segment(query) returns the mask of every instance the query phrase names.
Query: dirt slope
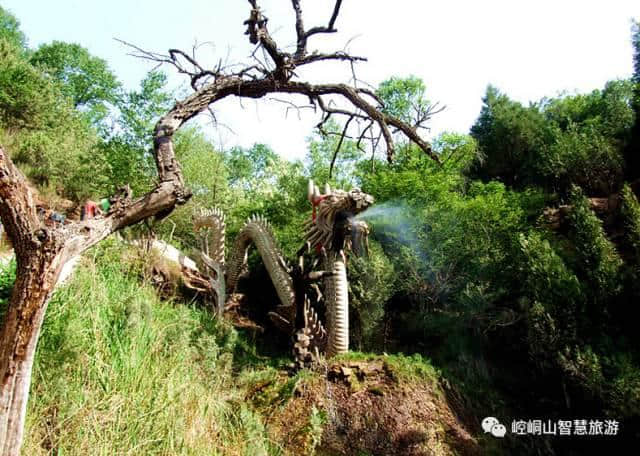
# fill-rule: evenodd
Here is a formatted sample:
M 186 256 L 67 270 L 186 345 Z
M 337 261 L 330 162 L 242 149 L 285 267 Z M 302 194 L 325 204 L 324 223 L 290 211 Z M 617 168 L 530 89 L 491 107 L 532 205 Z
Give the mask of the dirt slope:
M 399 364 L 396 358 L 381 358 L 362 361 L 343 361 L 331 363 L 322 371 L 303 376 L 293 387 L 291 398 L 265 414 L 267 430 L 271 437 L 282 446 L 286 453 L 300 455 L 311 454 L 326 455 L 480 455 L 478 444 L 450 407 L 434 375 L 425 371 L 412 371 L 407 363 Z M 250 394 L 255 399 L 266 394 L 271 385 L 262 384 Z

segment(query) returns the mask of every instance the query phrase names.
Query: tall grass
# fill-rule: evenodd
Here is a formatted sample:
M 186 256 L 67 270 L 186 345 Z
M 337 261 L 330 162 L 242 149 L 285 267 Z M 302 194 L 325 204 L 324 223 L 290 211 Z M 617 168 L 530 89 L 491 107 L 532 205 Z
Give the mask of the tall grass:
M 113 240 L 86 257 L 71 282 L 56 293 L 50 303 L 37 350 L 28 411 L 23 454 L 92 455 L 172 455 L 179 454 L 208 455 L 214 454 L 246 455 L 279 454 L 282 450 L 267 438 L 261 418 L 245 404 L 243 391 L 234 384 L 235 353 L 240 345 L 236 331 L 223 323 L 215 320 L 206 312 L 184 303 L 160 301 L 150 286 L 141 284 L 138 269 L 122 261 L 122 248 Z

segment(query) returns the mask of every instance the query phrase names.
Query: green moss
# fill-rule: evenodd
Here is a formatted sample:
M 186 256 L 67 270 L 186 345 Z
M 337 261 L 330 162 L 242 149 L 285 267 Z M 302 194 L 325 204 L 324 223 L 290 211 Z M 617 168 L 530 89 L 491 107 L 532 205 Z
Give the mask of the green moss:
M 368 353 L 357 352 L 353 351 L 338 356 L 332 359 L 336 361 L 347 361 L 360 362 L 383 361 L 390 374 L 399 380 L 406 380 L 410 381 L 419 380 L 429 380 L 433 382 L 437 382 L 440 376 L 440 372 L 432 365 L 431 360 L 418 354 L 410 355 L 398 354 L 386 355 L 379 355 Z

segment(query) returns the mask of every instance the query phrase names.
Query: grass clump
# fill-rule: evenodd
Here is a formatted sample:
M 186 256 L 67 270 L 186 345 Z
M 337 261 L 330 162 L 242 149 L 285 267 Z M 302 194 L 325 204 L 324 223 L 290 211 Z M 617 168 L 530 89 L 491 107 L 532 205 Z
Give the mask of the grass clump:
M 440 376 L 440 372 L 433 366 L 430 359 L 419 354 L 407 355 L 401 353 L 380 355 L 353 351 L 338 356 L 332 359 L 336 361 L 355 362 L 369 362 L 382 360 L 388 371 L 396 378 L 400 380 L 413 381 L 418 381 L 429 380 L 433 382 L 437 382 Z
M 278 447 L 267 438 L 261 417 L 244 404 L 244 392 L 233 383 L 234 352 L 238 343 L 238 334 L 225 323 L 214 319 L 210 314 L 183 303 L 159 300 L 151 286 L 139 283 L 139 273 L 120 260 L 123 247 L 113 240 L 93 250 L 93 258 L 85 259 L 70 283 L 56 293 L 50 303 L 36 355 L 23 450 L 24 454 L 104 455 L 125 454 L 165 455 L 184 454 L 280 454 Z

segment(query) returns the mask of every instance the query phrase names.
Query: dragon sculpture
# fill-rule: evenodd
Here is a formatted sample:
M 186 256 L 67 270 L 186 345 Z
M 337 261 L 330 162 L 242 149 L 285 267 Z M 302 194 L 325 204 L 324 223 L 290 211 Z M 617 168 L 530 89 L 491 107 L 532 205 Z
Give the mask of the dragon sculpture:
M 312 217 L 305 225 L 305 244 L 298 252 L 297 261 L 292 265 L 284 258 L 268 221 L 260 216 L 252 216 L 245 223 L 236 239 L 229 259 L 225 262 L 225 222 L 223 213 L 219 209 L 202 210 L 194 216 L 194 229 L 200 238 L 202 262 L 213 292 L 215 305 L 219 313 L 224 310 L 226 296 L 234 293 L 241 275 L 246 268 L 249 248 L 254 245 L 259 253 L 277 293 L 280 303 L 269 315 L 276 326 L 293 337 L 296 360 L 301 365 L 306 365 L 314 361 L 321 353 L 329 357 L 348 351 L 349 342 L 348 313 L 348 288 L 345 251 L 350 251 L 357 255 L 365 254 L 368 250 L 367 241 L 369 230 L 365 222 L 356 220 L 355 216 L 373 204 L 373 197 L 357 189 L 348 191 L 332 189 L 327 185 L 323 194 L 310 180 L 308 190 L 308 198 L 312 206 Z M 319 313 L 324 307 L 324 318 L 320 318 Z

